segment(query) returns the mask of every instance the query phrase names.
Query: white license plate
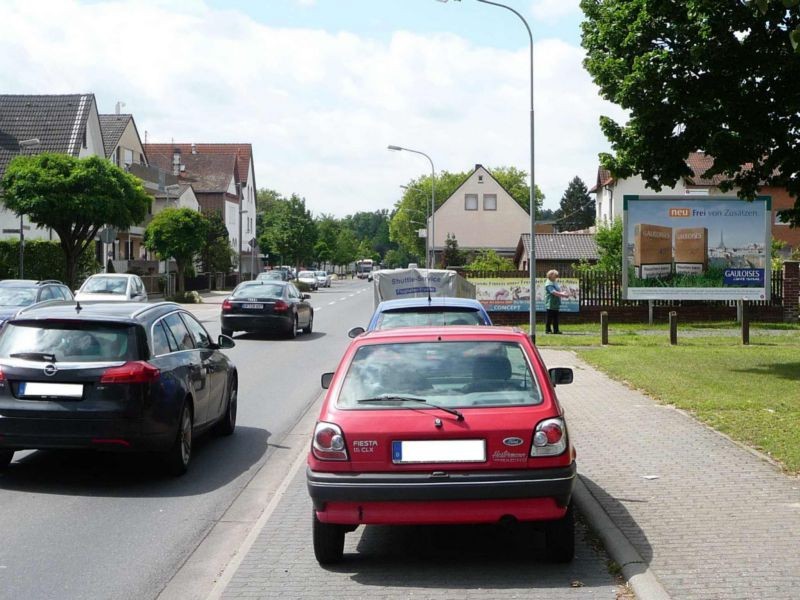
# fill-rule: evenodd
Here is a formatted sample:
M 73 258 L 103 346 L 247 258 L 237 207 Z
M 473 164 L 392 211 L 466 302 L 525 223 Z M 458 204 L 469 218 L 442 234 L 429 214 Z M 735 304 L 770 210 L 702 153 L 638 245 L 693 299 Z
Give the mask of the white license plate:
M 54 397 L 81 398 L 83 394 L 83 384 L 46 383 L 36 382 L 23 382 L 19 384 L 18 392 L 18 396 L 25 397 Z
M 246 309 L 262 309 L 264 308 L 264 304 L 258 303 L 246 303 L 248 304 L 243 304 L 243 308 Z
M 485 440 L 435 440 L 433 441 L 392 441 L 392 461 L 397 464 L 408 463 L 449 463 L 472 462 L 485 462 L 486 458 Z

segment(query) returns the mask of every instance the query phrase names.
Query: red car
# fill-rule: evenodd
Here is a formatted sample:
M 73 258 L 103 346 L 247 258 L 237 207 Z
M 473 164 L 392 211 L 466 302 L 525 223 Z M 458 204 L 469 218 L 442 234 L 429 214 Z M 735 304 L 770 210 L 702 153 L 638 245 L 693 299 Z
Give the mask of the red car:
M 336 372 L 322 375 L 322 386 L 328 389 L 315 430 L 308 459 L 307 484 L 313 503 L 313 541 L 316 558 L 322 565 L 342 559 L 345 534 L 360 525 L 476 524 L 515 521 L 540 521 L 545 522 L 547 552 L 554 561 L 567 562 L 574 556 L 574 525 L 571 497 L 576 474 L 575 453 L 569 439 L 563 412 L 554 392 L 554 383 L 572 383 L 572 369 L 546 369 L 539 354 L 524 333 L 504 328 L 448 326 L 384 330 L 365 333 L 351 343 Z

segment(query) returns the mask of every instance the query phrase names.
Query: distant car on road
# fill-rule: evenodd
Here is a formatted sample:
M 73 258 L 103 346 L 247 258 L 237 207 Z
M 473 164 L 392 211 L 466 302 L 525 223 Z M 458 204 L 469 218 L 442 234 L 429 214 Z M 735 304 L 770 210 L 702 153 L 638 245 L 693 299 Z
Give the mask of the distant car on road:
M 407 327 L 463 325 L 482 325 L 491 326 L 492 322 L 484 307 L 477 300 L 464 298 L 450 298 L 435 297 L 431 298 L 416 298 L 387 300 L 380 303 L 373 314 L 366 331 Z M 365 332 L 364 327 L 355 327 L 349 331 L 350 337 L 355 337 Z
M 300 293 L 293 283 L 277 281 L 250 281 L 241 284 L 235 288 L 230 296 L 223 301 L 221 312 L 221 330 L 224 335 L 230 336 L 237 331 L 260 332 L 276 332 L 285 334 L 289 338 L 296 337 L 298 329 L 302 329 L 303 333 L 311 334 L 313 330 L 314 310 L 308 302 L 310 295 Z
M 27 308 L 4 326 L 0 341 L 0 468 L 7 467 L 17 449 L 84 448 L 119 451 L 157 451 L 171 474 L 180 475 L 188 469 L 195 435 L 214 428 L 223 435 L 230 435 L 235 429 L 238 385 L 236 366 L 219 350 L 234 347 L 234 341 L 222 335 L 215 342 L 198 320 L 177 304 L 101 303 L 63 303 Z
M 317 279 L 318 285 L 320 287 L 326 287 L 326 288 L 331 286 L 331 275 L 324 271 L 315 271 L 315 275 Z
M 318 280 L 314 271 L 300 271 L 297 276 L 297 281 L 306 285 L 313 290 L 317 290 L 319 286 Z
M 336 372 L 322 375 L 322 386 L 328 389 L 312 436 L 307 473 L 307 487 L 313 503 L 312 534 L 315 556 L 322 565 L 342 559 L 345 534 L 361 525 L 437 525 L 540 521 L 544 525 L 547 556 L 558 563 L 572 560 L 574 553 L 574 524 L 571 497 L 576 475 L 575 454 L 554 386 L 572 382 L 572 369 L 547 369 L 525 333 L 496 327 L 433 327 L 373 331 L 353 340 Z
M 259 274 L 256 279 L 256 281 L 289 281 L 288 273 L 284 270 L 276 270 L 278 269 L 260 273 Z
M 87 301 L 120 302 L 148 302 L 148 296 L 143 282 L 139 276 L 132 274 L 116 274 L 110 273 L 92 275 L 83 283 L 75 295 L 75 299 L 82 302 Z
M 67 286 L 56 280 L 27 280 L 9 279 L 0 281 L 0 326 L 22 309 L 49 300 L 73 300 L 73 294 Z

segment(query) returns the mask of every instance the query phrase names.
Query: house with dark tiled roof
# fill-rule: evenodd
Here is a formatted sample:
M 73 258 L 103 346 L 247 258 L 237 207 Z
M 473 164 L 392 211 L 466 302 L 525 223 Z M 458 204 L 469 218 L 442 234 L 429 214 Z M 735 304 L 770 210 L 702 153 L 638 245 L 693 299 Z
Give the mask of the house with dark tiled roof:
M 246 257 L 242 262 L 242 271 L 248 271 L 253 263 L 251 254 L 257 252 L 248 242 L 256 237 L 256 186 L 252 145 L 248 143 L 171 143 L 167 144 L 145 144 L 145 152 L 152 163 L 169 170 L 182 181 L 191 182 L 203 212 L 218 212 L 225 221 L 232 247 Z
M 691 152 L 685 161 L 693 173 L 680 181 L 673 187 L 665 187 L 658 193 L 646 186 L 646 182 L 639 176 L 622 179 L 615 178 L 612 173 L 601 167 L 598 170 L 596 183 L 588 192 L 596 194 L 596 223 L 610 222 L 615 218 L 622 218 L 623 200 L 624 195 L 683 196 L 723 196 L 736 197 L 736 190 L 722 192 L 718 187 L 725 177 L 718 174 L 708 178 L 704 175 L 714 164 L 714 157 L 702 152 Z M 759 190 L 759 194 L 772 196 L 772 238 L 784 241 L 787 245 L 783 252 L 789 253 L 794 249 L 800 248 L 800 229 L 793 229 L 779 220 L 778 211 L 794 207 L 795 199 L 783 188 L 772 186 L 764 186 Z
M 0 178 L 9 163 L 18 154 L 48 152 L 65 153 L 75 157 L 106 156 L 103 135 L 94 94 L 44 95 L 12 95 L 2 94 L 0 98 Z M 4 238 L 14 238 L 19 236 L 19 217 L 3 208 L 0 212 L 0 234 Z M 48 230 L 26 224 L 24 226 L 26 239 L 51 239 L 54 235 Z
M 131 114 L 100 114 L 99 118 L 103 135 L 105 155 L 114 164 L 123 168 L 127 168 L 134 164 L 148 165 L 143 145 L 134 119 Z
M 572 266 L 581 262 L 596 263 L 599 257 L 594 234 L 590 233 L 536 233 L 535 240 L 536 271 L 538 275 L 543 275 L 551 269 L 558 270 L 562 276 L 570 276 L 572 272 Z M 523 233 L 520 237 L 514 256 L 514 263 L 520 271 L 528 271 L 531 247 L 531 237 L 529 233 Z

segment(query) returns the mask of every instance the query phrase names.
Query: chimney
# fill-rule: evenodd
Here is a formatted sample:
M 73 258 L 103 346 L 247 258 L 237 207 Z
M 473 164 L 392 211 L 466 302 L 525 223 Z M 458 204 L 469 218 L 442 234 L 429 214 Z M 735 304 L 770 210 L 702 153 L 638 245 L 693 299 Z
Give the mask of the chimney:
M 192 143 L 191 146 L 191 152 L 193 155 L 197 154 L 197 148 L 195 143 Z
M 176 147 L 173 152 L 173 156 L 172 167 L 173 175 L 177 176 L 181 173 L 182 169 L 181 160 L 181 152 L 180 148 Z

